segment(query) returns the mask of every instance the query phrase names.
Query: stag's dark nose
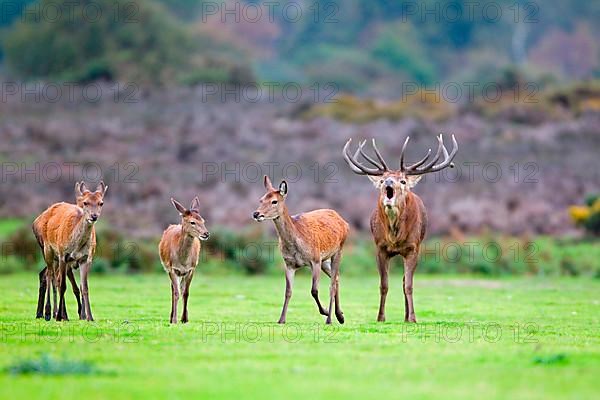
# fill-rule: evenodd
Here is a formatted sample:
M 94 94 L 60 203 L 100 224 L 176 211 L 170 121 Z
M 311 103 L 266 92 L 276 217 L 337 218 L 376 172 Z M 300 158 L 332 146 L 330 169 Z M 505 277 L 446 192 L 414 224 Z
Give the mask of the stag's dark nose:
M 385 186 L 392 187 L 393 187 L 394 183 L 393 179 L 389 178 L 387 178 L 384 182 Z
M 255 211 L 253 214 L 253 218 L 255 219 L 259 217 L 259 215 L 260 215 L 258 211 Z

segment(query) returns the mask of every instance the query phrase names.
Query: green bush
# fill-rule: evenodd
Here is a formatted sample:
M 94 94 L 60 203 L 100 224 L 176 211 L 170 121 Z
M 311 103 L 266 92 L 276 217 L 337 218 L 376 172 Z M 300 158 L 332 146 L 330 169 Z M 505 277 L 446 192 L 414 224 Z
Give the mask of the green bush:
M 150 0 L 93 0 L 94 4 L 102 11 L 99 17 L 91 19 L 82 11 L 91 1 L 70 2 L 66 0 L 42 0 L 30 6 L 26 14 L 4 36 L 2 43 L 9 72 L 23 79 L 51 79 L 83 82 L 100 78 L 134 81 L 139 84 L 148 83 L 161 83 L 172 81 L 177 74 L 188 67 L 189 54 L 194 50 L 191 35 L 167 13 L 163 7 Z M 72 10 L 53 20 L 44 17 L 34 18 L 36 10 L 43 10 L 50 4 L 61 7 L 65 10 Z M 135 13 L 130 12 L 135 6 Z

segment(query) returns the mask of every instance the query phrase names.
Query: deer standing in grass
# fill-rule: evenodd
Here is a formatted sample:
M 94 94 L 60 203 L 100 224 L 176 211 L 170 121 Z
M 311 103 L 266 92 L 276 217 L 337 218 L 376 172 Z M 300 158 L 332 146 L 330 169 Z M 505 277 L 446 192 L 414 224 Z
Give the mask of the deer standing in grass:
M 172 297 L 172 303 L 170 319 L 170 323 L 177 324 L 177 307 L 181 289 L 183 297 L 183 311 L 181 319 L 182 323 L 188 323 L 188 311 L 187 307 L 190 285 L 198 262 L 201 246 L 200 241 L 209 239 L 209 233 L 205 226 L 205 222 L 199 213 L 199 200 L 196 196 L 191 203 L 190 209 L 187 209 L 171 197 L 171 202 L 180 214 L 181 218 L 181 224 L 169 226 L 163 233 L 159 246 L 159 251 L 161 262 L 171 281 Z
M 409 166 L 404 165 L 404 156 L 409 137 L 405 141 L 400 154 L 400 170 L 390 170 L 377 148 L 374 139 L 372 143 L 377 160 L 365 153 L 363 149 L 365 141 L 361 142 L 353 156 L 349 151 L 351 139 L 346 142 L 343 151 L 345 160 L 354 173 L 367 176 L 379 191 L 379 197 L 377 205 L 371 216 L 370 225 L 372 234 L 377 250 L 377 261 L 380 278 L 380 303 L 377 321 L 385 322 L 385 305 L 388 288 L 389 259 L 400 254 L 404 260 L 404 275 L 403 284 L 405 304 L 405 322 L 416 322 L 413 300 L 413 277 L 416 269 L 420 246 L 425 236 L 427 223 L 427 216 L 423 201 L 410 190 L 419 182 L 423 174 L 436 172 L 453 166 L 452 161 L 458 151 L 458 144 L 452 135 L 453 148 L 449 155 L 441 135 L 438 138 L 438 150 L 431 160 L 431 148 L 424 158 Z M 370 164 L 369 168 L 358 161 L 359 154 Z M 438 162 L 443 154 L 443 161 Z
M 76 185 L 76 195 L 79 206 L 67 203 L 55 203 L 37 217 L 32 226 L 33 231 L 41 247 L 46 265 L 46 283 L 43 289 L 46 293 L 46 300 L 44 316 L 46 320 L 50 320 L 50 295 L 51 285 L 58 289 L 59 295 L 58 306 L 54 298 L 55 317 L 57 321 L 68 320 L 65 301 L 66 281 L 67 276 L 71 280 L 75 294 L 78 299 L 79 318 L 93 321 L 89 299 L 88 282 L 88 276 L 96 246 L 96 238 L 94 226 L 101 214 L 104 196 L 108 187 L 102 181 L 94 192 L 88 190 L 85 183 L 81 182 Z M 79 292 L 72 273 L 72 269 L 80 268 L 81 304 L 79 304 Z M 40 276 L 40 286 L 42 286 L 42 272 Z M 40 305 L 38 301 L 38 316 L 40 311 Z
M 57 309 L 57 288 L 52 283 L 52 276 L 48 272 L 47 264 L 39 273 L 39 292 L 36 318 L 40 318 L 44 317 L 44 303 L 47 287 L 51 285 L 53 291 L 54 317 L 56 317 Z M 48 219 L 51 213 L 43 213 L 38 219 L 35 225 L 34 233 L 39 244 L 42 250 L 44 249 L 44 236 Z M 70 267 L 67 271 L 67 277 L 71 283 L 72 289 L 78 304 L 78 314 L 81 318 L 81 304 L 80 291 L 74 276 L 73 271 Z M 84 182 L 76 182 L 75 187 L 76 205 L 82 209 L 84 206 L 85 198 L 82 193 L 81 186 Z M 73 268 L 77 269 L 79 267 L 76 263 Z M 46 315 L 46 319 L 50 320 L 50 315 Z
M 288 188 L 286 181 L 281 182 L 278 189 L 274 188 L 269 178 L 264 175 L 264 185 L 267 192 L 259 201 L 259 206 L 253 215 L 255 220 L 261 222 L 267 219 L 273 220 L 279 237 L 279 247 L 284 259 L 285 265 L 286 288 L 283 308 L 278 322 L 282 324 L 286 321 L 287 308 L 292 294 L 292 289 L 295 272 L 300 268 L 306 265 L 310 265 L 312 272 L 312 286 L 311 293 L 318 307 L 320 314 L 326 316 L 326 323 L 331 324 L 332 305 L 335 299 L 335 314 L 338 321 L 343 324 L 344 318 L 339 299 L 339 274 L 342 249 L 349 231 L 348 223 L 334 210 L 326 209 L 320 209 L 296 215 L 290 216 L 285 204 Z M 329 307 L 326 311 L 319 300 L 318 288 L 321 270 L 331 278 Z

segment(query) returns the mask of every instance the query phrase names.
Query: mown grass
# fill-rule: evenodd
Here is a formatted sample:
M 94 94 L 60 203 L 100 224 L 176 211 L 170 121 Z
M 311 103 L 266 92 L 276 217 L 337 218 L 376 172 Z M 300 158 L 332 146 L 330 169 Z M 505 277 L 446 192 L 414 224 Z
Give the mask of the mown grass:
M 400 276 L 394 275 L 391 281 L 386 323 L 375 323 L 378 302 L 377 275 L 342 276 L 341 297 L 347 323 L 326 328 L 310 295 L 310 280 L 306 273 L 297 277 L 286 326 L 276 326 L 284 290 L 283 277 L 204 276 L 200 271 L 191 287 L 190 324 L 171 326 L 167 323 L 170 305 L 169 281 L 165 275 L 91 276 L 91 299 L 96 323 L 73 321 L 62 323 L 35 320 L 36 274 L 14 274 L 0 278 L 0 375 L 0 398 L 64 398 L 82 396 L 89 398 L 360 398 L 512 398 L 543 399 L 564 398 L 583 399 L 596 397 L 600 389 L 600 281 L 576 278 L 509 278 L 489 280 L 471 278 L 416 276 L 415 303 L 419 323 L 415 325 L 402 323 L 404 313 Z M 89 374 L 65 374 L 58 376 L 37 373 L 11 374 L 10 367 L 27 360 L 37 360 L 46 355 L 55 359 L 95 366 Z M 70 291 L 67 298 L 71 318 L 75 317 L 75 302 Z M 327 280 L 322 279 L 321 296 L 327 300 Z

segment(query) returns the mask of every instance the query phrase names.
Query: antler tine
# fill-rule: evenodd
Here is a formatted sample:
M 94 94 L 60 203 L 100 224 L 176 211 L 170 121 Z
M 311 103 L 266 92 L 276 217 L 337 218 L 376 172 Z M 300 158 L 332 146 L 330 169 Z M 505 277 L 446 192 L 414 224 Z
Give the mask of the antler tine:
M 456 155 L 458 151 L 458 145 L 454 135 L 452 135 L 453 148 L 450 154 L 449 154 L 443 143 L 442 134 L 437 138 L 441 145 L 441 147 L 438 147 L 438 153 L 433 163 L 429 163 L 425 166 L 421 168 L 410 171 L 406 171 L 408 175 L 417 175 L 439 171 L 449 166 L 453 166 L 452 161 Z M 444 160 L 438 165 L 434 165 L 437 161 L 441 152 L 443 152 L 444 156 Z
M 383 167 L 386 171 L 390 169 L 389 168 L 381 154 L 378 149 L 374 138 L 372 138 L 372 145 L 375 153 L 378 159 Z
M 361 152 L 361 145 L 359 142 L 359 147 L 355 153 L 354 156 L 350 156 L 348 150 L 351 140 L 349 139 L 343 149 L 344 158 L 351 169 L 355 173 L 362 175 L 369 175 L 378 176 L 382 175 L 386 171 L 380 168 L 376 169 L 371 169 L 364 166 L 359 162 L 356 159 Z M 361 144 L 364 145 L 364 142 Z
M 424 158 L 415 163 L 414 164 L 407 167 L 406 168 L 407 171 L 413 170 L 418 167 L 425 163 L 428 159 L 431 154 L 432 150 L 433 149 L 428 149 L 428 151 Z
M 410 138 L 410 136 L 406 136 L 408 137 L 406 138 L 402 148 L 401 150 L 400 159 L 400 169 L 402 172 L 405 171 L 404 162 L 404 157 L 406 148 Z
M 366 143 L 366 140 L 363 140 L 359 145 L 358 152 L 370 163 L 378 169 L 383 170 L 387 169 L 386 168 L 375 160 L 365 153 L 363 149 Z
M 416 171 L 422 171 L 426 172 L 429 168 L 433 167 L 435 164 L 439 159 L 442 153 L 444 147 L 443 142 L 442 135 L 437 136 L 438 142 L 438 146 L 435 157 L 425 165 L 422 167 L 415 170 Z
M 380 176 L 386 171 L 377 164 L 376 163 L 377 169 L 371 169 L 366 167 L 360 163 L 357 159 L 366 141 L 359 143 L 359 146 L 353 157 L 351 156 L 348 149 L 351 141 L 351 139 L 349 139 L 344 147 L 344 157 L 353 172 L 362 175 L 367 175 Z

